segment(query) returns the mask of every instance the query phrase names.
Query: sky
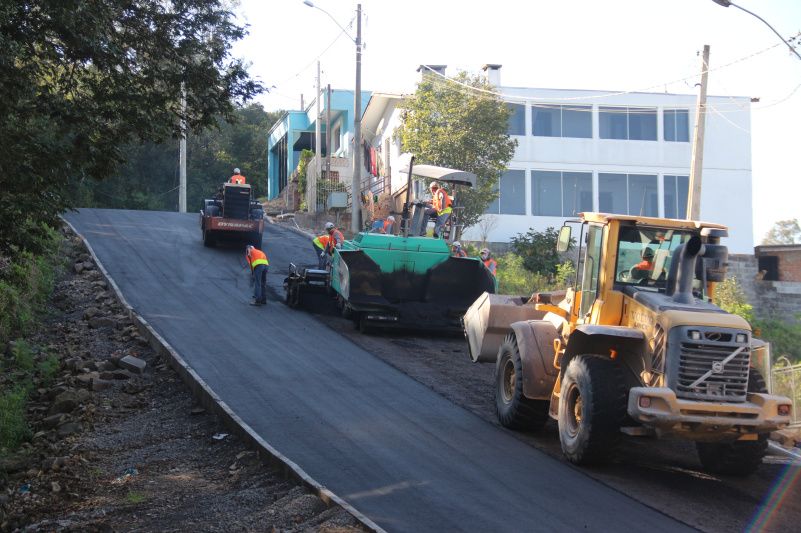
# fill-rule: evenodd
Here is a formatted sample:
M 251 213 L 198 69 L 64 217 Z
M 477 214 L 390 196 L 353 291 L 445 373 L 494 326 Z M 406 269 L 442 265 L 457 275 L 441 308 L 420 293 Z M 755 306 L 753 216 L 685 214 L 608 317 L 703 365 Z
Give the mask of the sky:
M 696 94 L 695 80 L 679 81 L 690 76 L 700 79 L 700 52 L 705 44 L 711 45 L 708 94 L 760 98 L 752 106 L 751 121 L 754 239 L 757 245 L 777 220 L 801 217 L 801 62 L 762 21 L 734 7 L 723 8 L 711 0 L 502 0 L 468 2 L 443 0 L 363 0 L 362 89 L 377 92 L 411 93 L 415 88 L 420 64 L 448 64 L 448 76 L 462 70 L 478 74 L 485 63 L 501 64 L 501 86 L 620 91 L 647 91 Z M 355 38 L 355 0 L 313 0 L 318 9 L 304 5 L 303 0 L 242 0 L 237 10 L 241 22 L 248 25 L 249 35 L 234 47 L 233 54 L 249 62 L 251 74 L 271 90 L 256 99 L 268 110 L 299 109 L 302 93 L 307 103 L 313 98 L 318 59 L 321 64 L 321 84 L 348 90 L 355 86 L 355 44 L 337 24 Z M 765 19 L 786 39 L 801 32 L 801 0 L 738 0 L 734 2 Z

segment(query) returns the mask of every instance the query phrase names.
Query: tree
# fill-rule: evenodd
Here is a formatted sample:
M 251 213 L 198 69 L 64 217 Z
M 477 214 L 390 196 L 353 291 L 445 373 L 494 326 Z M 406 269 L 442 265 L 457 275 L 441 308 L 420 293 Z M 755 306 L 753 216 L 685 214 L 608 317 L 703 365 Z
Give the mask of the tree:
M 781 220 L 774 224 L 763 240 L 762 244 L 767 245 L 782 245 L 801 244 L 801 227 L 797 218 L 793 219 Z
M 102 179 L 114 174 L 124 157 L 123 148 L 135 140 L 162 142 L 180 133 L 179 119 L 183 117 L 194 132 L 233 115 L 236 103 L 246 101 L 262 90 L 260 84 L 250 79 L 241 61 L 230 58 L 230 46 L 245 35 L 245 29 L 233 23 L 233 14 L 222 8 L 220 0 L 100 0 L 94 1 L 0 0 L 0 116 L 5 117 L 0 127 L 0 213 L 0 249 L 27 248 L 36 240 L 30 233 L 42 233 L 43 224 L 56 224 L 56 216 L 80 200 L 78 184 L 89 179 Z M 186 114 L 180 105 L 182 85 L 186 92 Z
M 559 233 L 554 227 L 548 227 L 542 233 L 531 229 L 525 234 L 519 234 L 511 239 L 512 247 L 515 253 L 523 258 L 523 265 L 527 270 L 549 276 L 555 276 L 562 261 L 556 249 Z
M 479 77 L 460 72 L 453 82 L 427 76 L 419 83 L 416 92 L 402 103 L 404 119 L 398 131 L 404 151 L 415 155 L 417 163 L 437 165 L 472 172 L 477 175 L 477 184 L 475 188 L 461 193 L 460 200 L 465 207 L 463 221 L 466 227 L 473 226 L 485 212 L 488 206 L 498 195 L 496 188 L 500 174 L 506 170 L 506 165 L 513 155 L 518 142 L 510 138 L 507 132 L 510 111 L 506 104 L 496 96 L 485 91 L 489 91 L 493 88 Z M 473 90 L 463 85 L 480 89 Z

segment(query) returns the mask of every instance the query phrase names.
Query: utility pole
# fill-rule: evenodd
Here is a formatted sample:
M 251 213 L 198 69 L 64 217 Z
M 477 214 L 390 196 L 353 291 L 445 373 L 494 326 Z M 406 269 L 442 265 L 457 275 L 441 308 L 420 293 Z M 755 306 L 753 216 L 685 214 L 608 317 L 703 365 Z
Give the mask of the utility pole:
M 318 182 L 322 178 L 321 149 L 321 127 L 320 123 L 321 115 L 320 96 L 321 98 L 320 75 L 320 63 L 318 59 L 317 64 L 316 93 L 316 107 L 315 130 L 315 163 L 317 178 Z M 313 212 L 317 211 L 316 206 L 309 206 L 309 209 Z M 315 203 L 317 202 L 316 195 L 315 196 Z
M 180 124 L 181 136 L 179 146 L 179 213 L 186 213 L 187 209 L 186 200 L 186 155 L 187 149 L 186 142 L 187 138 L 186 133 L 186 94 L 183 82 L 181 85 L 181 113 Z
M 700 220 L 702 182 L 703 156 L 706 107 L 710 46 L 704 44 L 701 77 L 701 82 L 696 111 L 693 140 L 687 211 L 687 218 L 691 220 Z
M 361 165 L 361 49 L 362 45 L 361 34 L 361 4 L 357 4 L 357 34 L 355 43 L 356 45 L 356 74 L 354 100 L 353 171 L 351 194 L 352 200 L 352 204 L 351 229 L 354 235 L 358 233 L 361 228 L 360 189 Z
M 328 83 L 326 93 L 327 93 L 326 100 L 326 178 L 331 179 L 330 169 L 331 163 L 331 145 L 332 141 L 331 128 L 331 87 Z

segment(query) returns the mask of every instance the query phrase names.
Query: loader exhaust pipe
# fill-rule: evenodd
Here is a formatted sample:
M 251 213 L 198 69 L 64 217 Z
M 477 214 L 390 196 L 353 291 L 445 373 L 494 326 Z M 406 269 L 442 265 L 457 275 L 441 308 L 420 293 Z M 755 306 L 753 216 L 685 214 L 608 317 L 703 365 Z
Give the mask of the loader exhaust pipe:
M 694 277 L 696 260 L 698 256 L 704 254 L 704 246 L 699 236 L 692 236 L 687 242 L 676 248 L 674 258 L 671 264 L 667 294 L 672 297 L 675 302 L 685 304 L 690 304 L 694 303 L 694 298 L 692 294 L 692 285 Z

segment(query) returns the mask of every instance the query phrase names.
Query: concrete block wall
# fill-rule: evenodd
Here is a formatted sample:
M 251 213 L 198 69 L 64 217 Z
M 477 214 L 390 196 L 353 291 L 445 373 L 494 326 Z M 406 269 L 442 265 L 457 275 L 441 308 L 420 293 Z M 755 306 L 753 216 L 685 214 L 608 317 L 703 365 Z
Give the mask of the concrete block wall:
M 756 256 L 745 254 L 730 254 L 729 259 L 728 277 L 736 277 L 748 301 L 754 308 L 755 315 L 759 318 L 782 318 L 788 321 L 797 321 L 796 315 L 801 314 L 801 282 L 795 281 L 767 281 L 758 279 L 758 264 Z M 801 269 L 801 260 L 799 260 L 799 269 Z

